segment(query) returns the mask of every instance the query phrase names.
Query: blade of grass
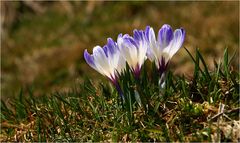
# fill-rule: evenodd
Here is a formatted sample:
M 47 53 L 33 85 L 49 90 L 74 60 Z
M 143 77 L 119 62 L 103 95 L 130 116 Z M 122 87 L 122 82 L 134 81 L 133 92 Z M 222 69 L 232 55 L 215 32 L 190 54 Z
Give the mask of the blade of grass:
M 20 90 L 18 101 L 17 99 L 15 102 L 16 107 L 15 105 L 16 109 L 16 115 L 18 120 L 22 120 L 26 118 L 27 117 L 27 113 L 26 109 L 27 109 L 25 106 L 24 102 L 23 101 L 23 91 L 21 88 L 21 92 Z
M 211 77 L 209 73 L 208 68 L 205 61 L 200 52 L 198 48 L 197 51 L 197 53 L 204 67 L 205 74 L 207 77 L 206 76 L 207 81 L 210 81 L 211 79 Z
M 228 80 L 229 78 L 229 69 L 228 64 L 229 66 L 228 59 L 228 49 L 225 49 L 224 54 L 224 59 L 223 63 L 224 69 L 224 73 L 226 76 Z
M 204 75 L 204 73 L 200 67 L 199 64 L 199 56 L 196 51 L 196 61 L 194 58 L 187 48 L 184 47 L 184 48 L 187 52 L 188 54 L 191 58 L 195 65 L 194 74 L 194 80 L 198 79 L 199 71 Z

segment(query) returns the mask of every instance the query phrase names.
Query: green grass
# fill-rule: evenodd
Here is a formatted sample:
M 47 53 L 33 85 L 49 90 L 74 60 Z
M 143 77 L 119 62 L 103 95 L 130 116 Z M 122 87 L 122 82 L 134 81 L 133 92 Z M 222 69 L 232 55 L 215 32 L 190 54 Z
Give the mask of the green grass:
M 161 89 L 158 83 L 159 77 L 156 73 L 156 67 L 147 61 L 143 67 L 140 79 L 136 81 L 132 75 L 132 73 L 127 70 L 121 78 L 120 83 L 124 93 L 125 99 L 124 103 L 120 100 L 116 90 L 108 81 L 104 81 L 97 83 L 93 80 L 86 77 L 83 84 L 76 84 L 71 91 L 64 93 L 55 92 L 45 96 L 33 97 L 33 89 L 29 89 L 29 97 L 20 92 L 18 97 L 9 101 L 1 101 L 1 141 L 68 141 L 72 142 L 95 141 L 144 141 L 148 142 L 153 141 L 179 141 L 183 142 L 188 141 L 237 141 L 235 126 L 239 129 L 239 72 L 231 68 L 231 62 L 234 57 L 229 58 L 227 49 L 225 50 L 222 62 L 215 62 L 215 69 L 210 71 L 204 60 L 204 58 L 197 49 L 194 58 L 186 48 L 186 50 L 192 59 L 195 69 L 192 77 L 174 75 L 171 70 L 167 73 L 165 87 Z M 229 124 L 232 127 L 229 134 L 225 135 L 225 131 Z M 219 109 L 224 106 L 223 112 Z

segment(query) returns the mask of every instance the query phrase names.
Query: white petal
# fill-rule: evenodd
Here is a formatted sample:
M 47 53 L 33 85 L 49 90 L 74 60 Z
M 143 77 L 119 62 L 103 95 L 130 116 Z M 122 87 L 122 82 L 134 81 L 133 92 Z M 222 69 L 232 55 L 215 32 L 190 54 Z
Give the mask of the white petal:
M 119 49 L 121 53 L 121 54 L 125 59 L 128 62 L 129 66 L 134 67 L 135 67 L 135 66 L 137 63 L 137 49 L 134 45 L 130 43 L 130 41 L 123 39 L 125 38 L 120 37 L 117 41 L 118 41 Z
M 155 58 L 154 53 L 152 49 L 153 48 L 148 47 L 146 55 L 147 55 L 147 57 L 150 61 L 154 61 Z
M 161 56 L 162 50 L 159 46 L 158 42 L 156 40 L 155 34 L 153 28 L 150 28 L 149 35 L 150 42 L 149 45 L 150 47 L 148 48 L 152 49 L 149 51 L 152 52 L 152 56 L 151 54 L 149 59 L 152 61 L 155 59 L 156 60 L 158 60 Z
M 155 39 L 155 34 L 152 28 L 148 26 L 147 27 L 145 31 L 146 36 L 148 44 L 147 47 L 148 45 L 147 53 L 146 54 L 148 58 L 150 61 L 154 61 L 155 58 L 153 48 L 152 43 L 155 43 L 151 41 L 157 41 L 153 39 Z
M 149 33 L 149 38 L 150 46 L 154 48 L 156 48 L 156 38 L 153 28 L 150 28 Z
M 138 61 L 140 67 L 144 62 L 146 59 L 146 55 L 148 47 L 147 46 L 147 42 L 145 38 L 142 42 L 141 40 L 140 43 L 138 50 L 139 50 L 138 55 Z
M 174 37 L 169 47 L 166 48 L 166 52 L 168 53 L 170 58 L 179 50 L 183 43 L 185 36 L 185 31 L 182 29 L 176 29 L 174 32 Z
M 117 68 L 116 68 L 119 73 L 120 73 L 124 71 L 126 66 L 126 62 L 123 56 L 119 55 L 118 64 L 117 63 Z
M 168 46 L 171 41 L 172 41 L 173 37 L 173 32 L 171 26 L 167 24 L 164 24 L 161 28 L 158 33 L 158 40 L 159 48 L 162 49 L 163 49 Z
M 96 67 L 100 73 L 109 77 L 111 76 L 111 74 L 112 70 L 110 66 L 107 58 L 103 50 L 100 46 L 95 46 L 93 50 L 94 62 L 96 66 Z

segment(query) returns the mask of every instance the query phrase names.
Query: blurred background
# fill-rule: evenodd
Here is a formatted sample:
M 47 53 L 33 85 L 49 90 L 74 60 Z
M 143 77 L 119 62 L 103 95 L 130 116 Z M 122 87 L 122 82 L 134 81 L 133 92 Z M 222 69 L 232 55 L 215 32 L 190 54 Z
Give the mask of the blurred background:
M 104 78 L 88 66 L 83 59 L 83 52 L 86 48 L 90 53 L 93 47 L 97 45 L 103 46 L 106 42 L 107 37 L 112 37 L 115 41 L 119 33 L 127 33 L 132 34 L 133 29 L 145 29 L 146 25 L 154 27 L 156 34 L 161 26 L 166 23 L 171 25 L 175 29 L 183 26 L 187 33 L 184 46 L 194 54 L 195 48 L 199 48 L 208 64 L 210 68 L 213 68 L 213 60 L 219 61 L 222 58 L 224 49 L 228 47 L 231 56 L 236 51 L 236 55 L 233 62 L 233 66 L 238 71 L 239 45 L 239 1 L 223 2 L 127 2 L 87 1 L 83 2 L 79 1 L 56 1 L 52 2 L 20 1 L 1 1 L 1 97 L 5 100 L 14 96 L 18 95 L 22 88 L 25 93 L 29 87 L 33 88 L 33 94 L 37 96 L 56 91 L 67 91 L 77 83 L 81 83 L 86 76 L 94 80 Z M 190 76 L 193 74 L 194 65 L 184 48 L 182 48 L 173 58 L 171 62 L 171 69 L 176 74 Z

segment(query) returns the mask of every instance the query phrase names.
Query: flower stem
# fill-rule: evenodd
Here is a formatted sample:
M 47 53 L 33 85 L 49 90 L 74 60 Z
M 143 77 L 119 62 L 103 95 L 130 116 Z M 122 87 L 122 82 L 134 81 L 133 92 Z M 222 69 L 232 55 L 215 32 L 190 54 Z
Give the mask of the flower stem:
M 119 95 L 120 101 L 121 99 L 122 108 L 124 108 L 125 99 L 123 93 L 123 92 L 120 86 L 118 81 L 117 80 L 117 79 L 112 80 L 111 78 L 110 80 L 115 87 Z

